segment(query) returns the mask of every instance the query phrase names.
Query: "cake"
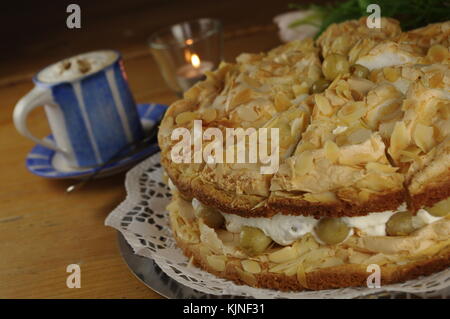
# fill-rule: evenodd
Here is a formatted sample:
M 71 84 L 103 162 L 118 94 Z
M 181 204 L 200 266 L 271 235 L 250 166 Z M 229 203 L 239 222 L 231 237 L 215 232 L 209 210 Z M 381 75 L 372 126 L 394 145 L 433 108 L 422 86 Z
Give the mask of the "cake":
M 288 291 L 315 290 L 366 285 L 369 265 L 376 264 L 381 268 L 381 284 L 401 282 L 448 268 L 450 264 L 450 122 L 450 22 L 432 24 L 420 29 L 402 32 L 396 19 L 382 18 L 382 29 L 368 29 L 364 18 L 332 25 L 315 41 L 311 39 L 290 42 L 265 53 L 240 55 L 234 63 L 222 63 L 217 70 L 206 74 L 206 79 L 185 92 L 183 98 L 170 106 L 160 126 L 158 138 L 161 149 L 161 161 L 173 196 L 168 208 L 172 230 L 178 245 L 193 264 L 217 276 L 250 286 Z M 268 134 L 265 143 L 257 148 L 267 150 L 266 156 L 251 160 L 251 147 L 261 132 L 272 132 L 275 128 L 278 136 Z M 235 144 L 228 144 L 217 136 L 228 136 L 231 129 L 241 129 L 244 134 L 233 136 Z M 188 134 L 191 145 L 180 148 L 181 134 Z M 215 132 L 205 138 L 204 132 Z

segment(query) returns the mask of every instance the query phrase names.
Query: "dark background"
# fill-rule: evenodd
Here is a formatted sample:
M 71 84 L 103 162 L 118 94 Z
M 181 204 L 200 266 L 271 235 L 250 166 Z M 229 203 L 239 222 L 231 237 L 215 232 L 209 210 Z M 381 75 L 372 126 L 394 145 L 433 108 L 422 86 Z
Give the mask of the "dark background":
M 153 31 L 163 26 L 182 21 L 202 17 L 211 17 L 220 19 L 225 25 L 225 36 L 233 36 L 233 32 L 241 32 L 246 29 L 261 26 L 275 28 L 272 21 L 275 15 L 289 11 L 288 3 L 307 3 L 312 1 L 278 0 L 267 1 L 261 0 L 102 0 L 79 0 L 13 1 L 2 1 L 0 8 L 0 41 L 1 45 L 0 62 L 0 78 L 13 75 L 18 78 L 29 75 L 30 69 L 39 68 L 61 58 L 86 51 L 104 48 L 111 48 L 121 50 L 126 56 L 130 54 L 141 54 L 146 48 L 146 40 Z M 68 29 L 65 24 L 69 14 L 65 10 L 70 3 L 75 3 L 81 6 L 81 29 Z M 39 61 L 40 66 L 34 66 L 35 61 Z

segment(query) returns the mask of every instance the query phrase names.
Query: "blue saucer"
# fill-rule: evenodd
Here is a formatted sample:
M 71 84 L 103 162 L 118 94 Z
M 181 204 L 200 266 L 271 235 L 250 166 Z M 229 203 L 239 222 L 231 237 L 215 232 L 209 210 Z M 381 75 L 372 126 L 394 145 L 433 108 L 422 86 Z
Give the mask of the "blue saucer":
M 90 175 L 95 172 L 95 168 L 73 168 L 64 166 L 63 161 L 56 152 L 41 145 L 36 145 L 27 156 L 26 161 L 26 165 L 29 171 L 34 174 L 42 177 L 54 179 L 80 179 Z M 115 174 L 125 170 L 139 161 L 159 151 L 158 143 L 151 144 L 143 150 L 119 161 L 106 166 L 98 173 L 96 177 L 103 177 Z M 138 104 L 138 110 L 144 130 L 148 132 L 162 117 L 167 109 L 166 105 L 151 103 L 153 104 Z M 50 135 L 45 138 L 53 140 L 53 136 Z

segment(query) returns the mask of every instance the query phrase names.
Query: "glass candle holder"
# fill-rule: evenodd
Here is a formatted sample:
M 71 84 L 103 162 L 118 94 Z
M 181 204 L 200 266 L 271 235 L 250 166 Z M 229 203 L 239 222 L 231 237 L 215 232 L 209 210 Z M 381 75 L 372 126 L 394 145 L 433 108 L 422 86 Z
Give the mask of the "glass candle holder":
M 215 69 L 223 59 L 223 35 L 222 24 L 218 20 L 207 18 L 179 23 L 162 29 L 154 33 L 149 40 L 149 46 L 152 53 L 168 86 L 179 96 L 197 82 L 205 78 L 204 72 Z

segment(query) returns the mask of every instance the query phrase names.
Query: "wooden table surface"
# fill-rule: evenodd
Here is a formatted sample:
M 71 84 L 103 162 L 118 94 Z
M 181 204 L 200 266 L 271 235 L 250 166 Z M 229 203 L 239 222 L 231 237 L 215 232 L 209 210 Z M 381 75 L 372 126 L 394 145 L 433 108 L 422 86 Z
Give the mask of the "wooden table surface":
M 116 231 L 104 225 L 105 217 L 125 198 L 124 174 L 94 181 L 72 194 L 66 194 L 65 189 L 74 182 L 67 180 L 49 180 L 33 175 L 26 170 L 24 158 L 33 146 L 32 142 L 17 133 L 12 122 L 12 113 L 15 103 L 32 88 L 31 75 L 49 62 L 49 56 L 63 56 L 72 54 L 65 47 L 47 54 L 39 51 L 32 60 L 26 55 L 1 61 L 5 67 L 0 75 L 0 155 L 0 298 L 162 298 L 157 294 L 140 283 L 129 270 L 121 258 L 118 248 Z M 277 8 L 265 13 L 264 18 L 252 5 L 247 7 L 247 15 L 256 21 L 254 25 L 250 21 L 227 19 L 226 13 L 222 18 L 226 21 L 231 21 L 229 25 L 225 24 L 225 58 L 229 61 L 241 52 L 257 52 L 267 50 L 279 44 L 276 28 L 270 20 L 278 11 L 286 11 L 287 5 L 278 3 Z M 168 89 L 143 41 L 128 46 L 110 45 L 124 52 L 125 65 L 133 93 L 137 102 L 156 102 L 169 104 L 176 99 L 173 93 Z M 49 129 L 42 109 L 33 111 L 27 123 L 38 136 L 48 135 Z M 81 289 L 69 289 L 66 285 L 67 274 L 66 267 L 70 264 L 79 264 L 81 268 Z M 82 42 L 70 44 L 74 53 L 86 51 L 92 47 Z M 127 30 L 139 29 L 144 22 L 130 18 Z M 106 34 L 106 23 L 98 34 Z M 187 14 L 177 13 L 177 17 L 191 17 Z M 94 38 L 96 31 L 90 32 Z M 235 6 L 239 1 L 233 1 Z

